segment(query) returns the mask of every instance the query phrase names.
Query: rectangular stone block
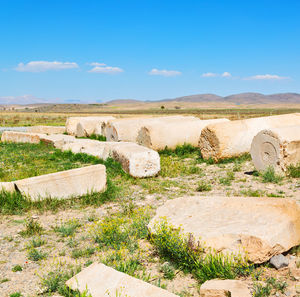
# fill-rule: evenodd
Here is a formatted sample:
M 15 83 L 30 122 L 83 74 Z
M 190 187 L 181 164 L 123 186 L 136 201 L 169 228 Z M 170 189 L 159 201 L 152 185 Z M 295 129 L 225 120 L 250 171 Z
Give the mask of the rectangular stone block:
M 91 192 L 103 192 L 106 188 L 106 169 L 104 165 L 94 165 L 85 167 L 48 174 L 24 179 L 16 181 L 14 183 L 19 191 L 24 195 L 29 197 L 33 200 L 37 200 L 47 198 L 53 198 L 64 199 L 84 195 Z
M 38 134 L 34 133 L 19 132 L 13 131 L 4 131 L 1 137 L 1 141 L 4 142 L 23 143 L 31 143 L 36 144 L 40 143 L 40 138 Z
M 94 263 L 86 268 L 65 283 L 65 284 L 73 290 L 78 290 L 82 293 L 87 290 L 92 297 L 116 297 L 114 296 L 123 297 L 174 297 L 179 296 L 170 292 L 130 276 L 100 263 Z
M 63 134 L 66 130 L 65 126 L 31 126 L 33 127 L 28 127 L 27 130 L 28 132 L 33 133 L 50 134 Z

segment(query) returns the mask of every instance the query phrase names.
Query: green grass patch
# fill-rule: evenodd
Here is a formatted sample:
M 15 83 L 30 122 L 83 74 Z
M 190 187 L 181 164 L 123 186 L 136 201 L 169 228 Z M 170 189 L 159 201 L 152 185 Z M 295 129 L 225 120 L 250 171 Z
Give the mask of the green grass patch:
M 300 163 L 294 166 L 294 165 L 289 166 L 288 169 L 288 176 L 292 177 L 293 178 L 300 178 Z
M 283 176 L 276 174 L 274 168 L 272 167 L 268 167 L 265 171 L 261 173 L 262 182 L 267 183 L 278 183 L 283 180 Z
M 151 238 L 151 240 L 160 255 L 164 258 L 170 261 L 183 270 L 191 273 L 202 283 L 207 280 L 216 278 L 225 279 L 234 279 L 240 276 L 244 276 L 249 275 L 253 268 L 247 261 L 240 256 L 236 256 L 228 254 L 216 253 L 212 251 L 208 252 L 200 242 L 195 242 L 192 237 L 184 234 L 180 228 L 175 228 L 166 222 L 165 220 L 156 225 L 154 234 Z

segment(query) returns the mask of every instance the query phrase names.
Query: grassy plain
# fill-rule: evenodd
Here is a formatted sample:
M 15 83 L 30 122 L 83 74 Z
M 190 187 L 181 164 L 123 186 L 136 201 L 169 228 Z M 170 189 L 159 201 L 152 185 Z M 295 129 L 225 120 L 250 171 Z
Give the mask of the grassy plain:
M 260 174 L 255 171 L 249 155 L 220 162 L 204 161 L 199 150 L 188 146 L 182 146 L 173 151 L 165 150 L 160 152 L 161 162 L 161 172 L 159 176 L 145 179 L 136 179 L 123 172 L 120 164 L 110 159 L 103 161 L 91 156 L 58 151 L 46 145 L 20 144 L 0 144 L 0 181 L 6 181 L 83 166 L 102 163 L 106 165 L 108 178 L 108 188 L 105 193 L 88 195 L 68 200 L 49 200 L 33 203 L 27 200 L 19 194 L 0 193 L 0 227 L 1 233 L 0 250 L 5 251 L 0 254 L 0 291 L 5 296 L 43 296 L 50 296 L 57 294 L 68 297 L 88 297 L 71 291 L 65 287 L 64 282 L 78 271 L 96 261 L 100 261 L 118 270 L 173 292 L 182 297 L 199 296 L 199 286 L 204 280 L 218 277 L 243 279 L 252 282 L 254 296 L 266 297 L 275 294 L 282 296 L 294 287 L 297 281 L 293 272 L 288 269 L 280 272 L 266 265 L 254 266 L 244 261 L 211 254 L 204 256 L 201 245 L 192 249 L 187 235 L 176 232 L 168 224 L 158 227 L 158 236 L 154 239 L 148 232 L 147 225 L 156 208 L 167 200 L 186 195 L 215 196 L 247 196 L 260 197 L 264 196 L 295 199 L 300 202 L 300 190 L 299 167 L 292 168 L 289 176 L 279 176 L 270 170 Z M 5 125 L 63 124 L 69 113 L 35 113 L 7 112 L 0 114 L 0 120 L 5 114 Z M 237 110 L 233 109 L 226 112 L 236 117 L 247 117 L 263 115 L 269 115 L 269 110 Z M 300 268 L 300 247 L 291 250 L 288 254 L 296 257 L 296 265 Z M 209 116 L 225 117 L 225 111 L 214 109 Z M 118 116 L 129 116 L 128 111 L 124 111 Z M 87 115 L 91 113 L 87 112 L 75 114 Z M 201 117 L 201 112 L 197 111 L 196 115 Z M 279 110 L 279 114 L 288 110 Z

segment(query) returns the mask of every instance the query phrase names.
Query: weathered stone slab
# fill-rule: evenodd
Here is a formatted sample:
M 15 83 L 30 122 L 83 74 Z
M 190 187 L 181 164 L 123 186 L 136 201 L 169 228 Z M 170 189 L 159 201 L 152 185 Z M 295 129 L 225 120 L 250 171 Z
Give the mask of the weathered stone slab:
M 201 285 L 200 290 L 200 297 L 229 297 L 227 296 L 236 297 L 251 297 L 252 295 L 250 289 L 250 285 L 246 282 L 238 280 L 226 280 L 215 279 L 207 281 L 205 283 Z
M 203 158 L 207 159 L 211 158 L 216 160 L 238 156 L 250 152 L 251 144 L 254 136 L 262 130 L 296 125 L 300 125 L 300 113 L 290 114 L 248 119 L 208 125 L 205 129 L 202 130 L 199 145 Z
M 300 125 L 296 126 L 290 126 L 278 128 L 274 128 L 262 131 L 257 134 L 253 139 L 250 152 L 255 167 L 258 171 L 265 170 L 270 166 L 274 168 L 277 171 L 287 171 L 287 168 L 291 165 L 297 165 L 300 161 Z
M 39 138 L 40 136 L 40 141 L 59 149 L 61 149 L 66 143 L 70 143 L 76 141 L 76 139 L 74 136 L 61 134 L 54 134 L 50 135 L 42 134 L 38 134 Z
M 106 124 L 107 122 L 115 119 L 115 117 L 111 116 L 104 116 L 100 117 L 84 117 L 80 118 L 78 123 L 77 123 L 75 136 L 80 137 L 87 137 L 93 135 L 91 134 L 102 135 L 102 130 L 101 128 L 103 123 Z
M 78 290 L 82 293 L 86 291 L 94 297 L 114 297 L 112 296 L 124 297 L 176 297 L 177 295 L 133 277 L 102 264 L 98 263 L 94 263 L 86 268 L 65 283 L 65 284 L 73 290 Z
M 105 160 L 110 157 L 121 163 L 123 170 L 128 173 L 132 176 L 137 177 L 145 177 L 154 176 L 158 174 L 160 170 L 160 159 L 159 154 L 155 151 L 133 143 L 123 142 L 102 142 L 94 140 L 77 139 L 73 142 L 65 144 L 62 148 L 63 151 L 70 150 L 74 153 L 84 153 L 98 157 Z
M 155 233 L 155 224 L 160 221 L 160 218 L 165 217 L 171 225 L 177 228 L 181 225 L 184 233 L 190 233 L 194 236 L 196 240 L 200 239 L 206 246 L 214 249 L 218 252 L 244 253 L 246 251 L 250 261 L 257 263 L 262 263 L 267 261 L 273 256 L 288 250 L 294 246 L 299 245 L 300 241 L 300 207 L 295 200 L 275 198 L 257 198 L 253 197 L 249 198 L 227 197 L 184 197 L 168 201 L 162 206 L 158 208 L 155 217 L 150 221 L 149 228 Z
M 158 174 L 160 170 L 160 159 L 159 154 L 155 151 L 133 143 L 114 143 L 110 145 L 110 156 L 117 161 L 121 163 L 123 169 L 131 175 L 131 176 L 140 178 L 154 176 Z
M 33 127 L 28 127 L 27 130 L 28 132 L 33 133 L 50 134 L 63 134 L 66 130 L 67 129 L 63 126 L 31 126 Z
M 36 144 L 40 143 L 40 136 L 35 133 L 20 132 L 12 131 L 4 131 L 1 137 L 1 141 L 4 142 L 24 143 L 31 143 Z
M 15 191 L 15 187 L 13 182 L 0 182 L 0 192 L 3 191 L 9 192 L 13 192 Z
M 78 123 L 81 118 L 82 117 L 71 117 L 67 118 L 65 126 L 66 126 L 66 130 L 67 134 L 75 136 L 74 135 L 76 134 L 76 130 L 77 126 Z
M 116 141 L 133 142 L 137 142 L 137 137 L 140 129 L 145 125 L 158 122 L 162 125 L 166 123 L 187 120 L 199 120 L 198 118 L 191 116 L 167 116 L 163 117 L 141 118 L 136 118 L 118 119 L 111 121 L 109 121 L 105 127 L 105 134 L 107 141 Z
M 197 118 L 192 119 L 186 118 L 179 119 L 167 122 L 158 121 L 146 124 L 139 130 L 137 138 L 137 143 L 144 146 L 151 148 L 158 151 L 166 148 L 173 149 L 180 145 L 187 144 L 197 147 L 198 145 L 202 129 L 203 129 L 210 124 L 215 123 L 221 123 L 228 122 L 228 119 L 223 119 L 201 120 Z
M 37 200 L 47 198 L 53 198 L 64 199 L 83 195 L 92 192 L 101 192 L 105 190 L 106 186 L 106 169 L 104 165 L 95 165 L 74 169 L 38 176 L 16 181 L 14 183 L 19 191 L 24 195 L 29 197 L 33 200 Z

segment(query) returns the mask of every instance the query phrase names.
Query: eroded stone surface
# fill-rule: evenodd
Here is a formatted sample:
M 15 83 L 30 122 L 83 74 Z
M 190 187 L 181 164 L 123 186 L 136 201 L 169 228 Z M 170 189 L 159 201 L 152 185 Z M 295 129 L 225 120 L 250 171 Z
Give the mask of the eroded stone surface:
M 104 165 L 95 165 L 74 169 L 38 176 L 15 181 L 14 183 L 19 191 L 24 195 L 29 197 L 33 200 L 37 200 L 47 198 L 53 198 L 64 199 L 84 195 L 93 192 L 101 192 L 105 190 L 106 186 L 106 169 Z
M 4 131 L 1 137 L 1 141 L 4 142 L 24 143 L 30 143 L 37 144 L 40 142 L 40 138 L 38 134 L 34 133 L 21 132 L 13 131 Z
M 164 216 L 175 228 L 182 226 L 183 233 L 190 233 L 198 240 L 205 243 L 206 247 L 210 247 L 214 249 L 218 252 L 230 252 L 243 254 L 246 250 L 250 261 L 257 263 L 266 262 L 273 256 L 281 253 L 300 243 L 300 208 L 294 200 L 275 198 L 266 198 L 210 197 L 184 197 L 168 201 L 162 206 L 158 208 L 155 217 L 150 221 L 149 228 L 155 233 L 155 226 Z
M 270 166 L 274 168 L 277 171 L 287 171 L 287 168 L 291 165 L 297 165 L 300 161 L 300 124 L 296 126 L 290 126 L 265 130 L 258 133 L 253 139 L 250 152 L 255 167 L 258 171 L 265 170 Z
M 0 182 L 0 191 L 13 192 L 15 191 L 15 187 L 13 182 Z
M 200 297 L 229 297 L 227 296 L 236 297 L 250 297 L 252 296 L 250 290 L 250 285 L 246 282 L 238 280 L 225 280 L 213 279 L 215 280 L 210 280 L 201 285 L 200 290 Z
M 50 134 L 63 134 L 66 130 L 67 129 L 63 126 L 31 126 L 33 127 L 28 127 L 27 130 L 28 132 L 33 133 Z
M 176 297 L 177 295 L 150 284 L 121 272 L 100 263 L 94 263 L 86 268 L 65 283 L 73 290 L 78 290 L 82 293 L 86 290 L 94 297 L 110 297 L 114 296 L 127 297 Z
M 199 145 L 203 158 L 206 159 L 212 158 L 216 160 L 238 156 L 245 153 L 249 153 L 253 137 L 262 130 L 267 129 L 296 125 L 300 125 L 300 113 L 293 113 L 295 114 L 290 114 L 266 117 L 254 118 L 248 119 L 208 125 L 205 129 L 202 130 Z
M 189 144 L 196 147 L 198 145 L 201 132 L 207 125 L 214 123 L 221 123 L 228 122 L 228 119 L 223 119 L 201 120 L 197 118 L 184 117 L 171 121 L 166 122 L 160 121 L 153 122 L 147 123 L 139 130 L 137 138 L 137 143 L 144 146 L 151 148 L 158 151 L 166 148 L 173 149 L 180 145 Z
M 140 129 L 144 126 L 153 123 L 158 123 L 162 126 L 167 123 L 177 122 L 180 121 L 195 120 L 199 121 L 199 119 L 195 117 L 191 116 L 167 116 L 163 117 L 143 118 L 136 118 L 118 119 L 108 122 L 104 129 L 105 130 L 105 134 L 107 141 L 116 141 L 133 142 L 137 142 L 137 137 Z

